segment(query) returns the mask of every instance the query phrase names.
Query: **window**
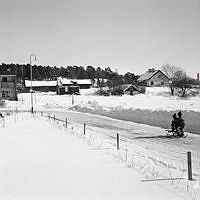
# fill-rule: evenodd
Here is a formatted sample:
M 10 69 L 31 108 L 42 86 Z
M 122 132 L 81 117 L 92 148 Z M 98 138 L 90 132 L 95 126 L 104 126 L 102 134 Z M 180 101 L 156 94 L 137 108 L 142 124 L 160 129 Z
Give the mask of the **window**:
M 3 77 L 2 80 L 2 82 L 7 82 L 7 77 Z
M 3 90 L 2 92 L 2 96 L 4 99 L 5 95 L 5 92 Z
M 153 81 L 149 84 L 154 85 L 154 82 Z
M 9 97 L 9 92 L 7 91 L 2 91 L 2 98 L 6 98 Z
M 164 85 L 164 82 L 162 80 L 161 85 Z

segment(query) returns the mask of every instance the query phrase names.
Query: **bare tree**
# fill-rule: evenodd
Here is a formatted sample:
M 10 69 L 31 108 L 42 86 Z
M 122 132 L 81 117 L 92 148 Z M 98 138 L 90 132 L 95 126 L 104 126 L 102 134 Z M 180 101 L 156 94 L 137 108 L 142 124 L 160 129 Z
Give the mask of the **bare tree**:
M 196 92 L 192 91 L 193 86 L 197 84 L 197 81 L 187 76 L 185 71 L 182 68 L 174 66 L 169 64 L 166 64 L 161 67 L 162 71 L 170 78 L 169 85 L 171 91 L 171 95 L 177 94 L 178 96 L 185 97 L 194 93 Z
M 186 77 L 179 80 L 175 81 L 174 85 L 175 85 L 176 92 L 179 96 L 184 97 L 189 96 L 187 95 L 191 95 L 193 96 L 197 95 L 200 93 L 196 90 L 195 89 L 195 85 L 197 85 L 198 84 L 196 80 L 191 78 L 187 76 L 184 76 Z
M 168 64 L 166 64 L 162 66 L 161 69 L 170 80 L 169 82 L 169 86 L 171 93 L 172 97 L 174 94 L 176 85 L 174 84 L 179 80 L 181 80 L 186 77 L 186 74 L 182 68 L 174 66 L 175 65 Z

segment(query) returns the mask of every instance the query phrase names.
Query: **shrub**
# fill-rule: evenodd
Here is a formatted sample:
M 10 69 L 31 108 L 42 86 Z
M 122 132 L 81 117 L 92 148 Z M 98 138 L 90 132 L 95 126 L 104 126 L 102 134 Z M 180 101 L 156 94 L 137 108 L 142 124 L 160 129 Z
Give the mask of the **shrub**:
M 0 100 L 0 107 L 4 107 L 5 105 L 5 101 L 4 100 Z
M 105 96 L 109 96 L 110 95 L 109 91 L 105 90 L 101 88 L 102 89 L 100 89 L 96 91 L 96 95 Z
M 122 96 L 124 93 L 123 89 L 121 88 L 115 88 L 111 91 L 111 95 Z
M 144 94 L 146 91 L 146 87 L 141 87 L 140 89 L 140 93 Z

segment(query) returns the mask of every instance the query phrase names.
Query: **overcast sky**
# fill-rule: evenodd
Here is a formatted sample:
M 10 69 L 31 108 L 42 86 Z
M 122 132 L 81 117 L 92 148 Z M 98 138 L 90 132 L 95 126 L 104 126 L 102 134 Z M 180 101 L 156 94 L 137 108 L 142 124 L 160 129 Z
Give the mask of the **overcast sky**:
M 80 65 L 84 66 L 91 65 L 95 67 L 110 67 L 120 73 L 124 73 L 129 71 L 137 74 L 141 74 L 151 67 L 160 68 L 164 64 L 169 63 L 184 68 L 189 75 L 195 77 L 197 72 L 200 72 L 200 0 L 62 0 L 0 0 L 0 63 L 29 63 L 29 58 L 32 53 L 37 55 L 37 64 L 55 66 Z

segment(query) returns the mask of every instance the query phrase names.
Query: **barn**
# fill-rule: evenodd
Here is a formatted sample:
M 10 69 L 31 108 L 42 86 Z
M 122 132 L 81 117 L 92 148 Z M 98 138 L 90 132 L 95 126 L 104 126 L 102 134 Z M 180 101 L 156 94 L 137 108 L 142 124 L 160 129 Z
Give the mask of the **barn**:
M 88 89 L 92 86 L 92 82 L 91 79 L 72 79 L 62 78 L 58 78 L 58 85 L 61 84 L 59 85 L 65 86 L 69 86 L 76 85 L 80 87 L 80 89 Z
M 35 91 L 45 92 L 49 92 L 50 91 L 55 92 L 59 93 L 60 94 L 64 94 L 67 90 L 68 92 L 68 88 L 72 88 L 72 86 L 76 86 L 81 89 L 86 89 L 91 87 L 92 85 L 92 83 L 90 79 L 68 79 L 58 78 L 58 80 L 56 81 L 32 81 L 32 89 Z M 25 87 L 27 92 L 29 92 L 31 88 L 31 81 L 29 80 L 25 80 Z M 58 88 L 59 88 L 59 92 L 58 92 Z

